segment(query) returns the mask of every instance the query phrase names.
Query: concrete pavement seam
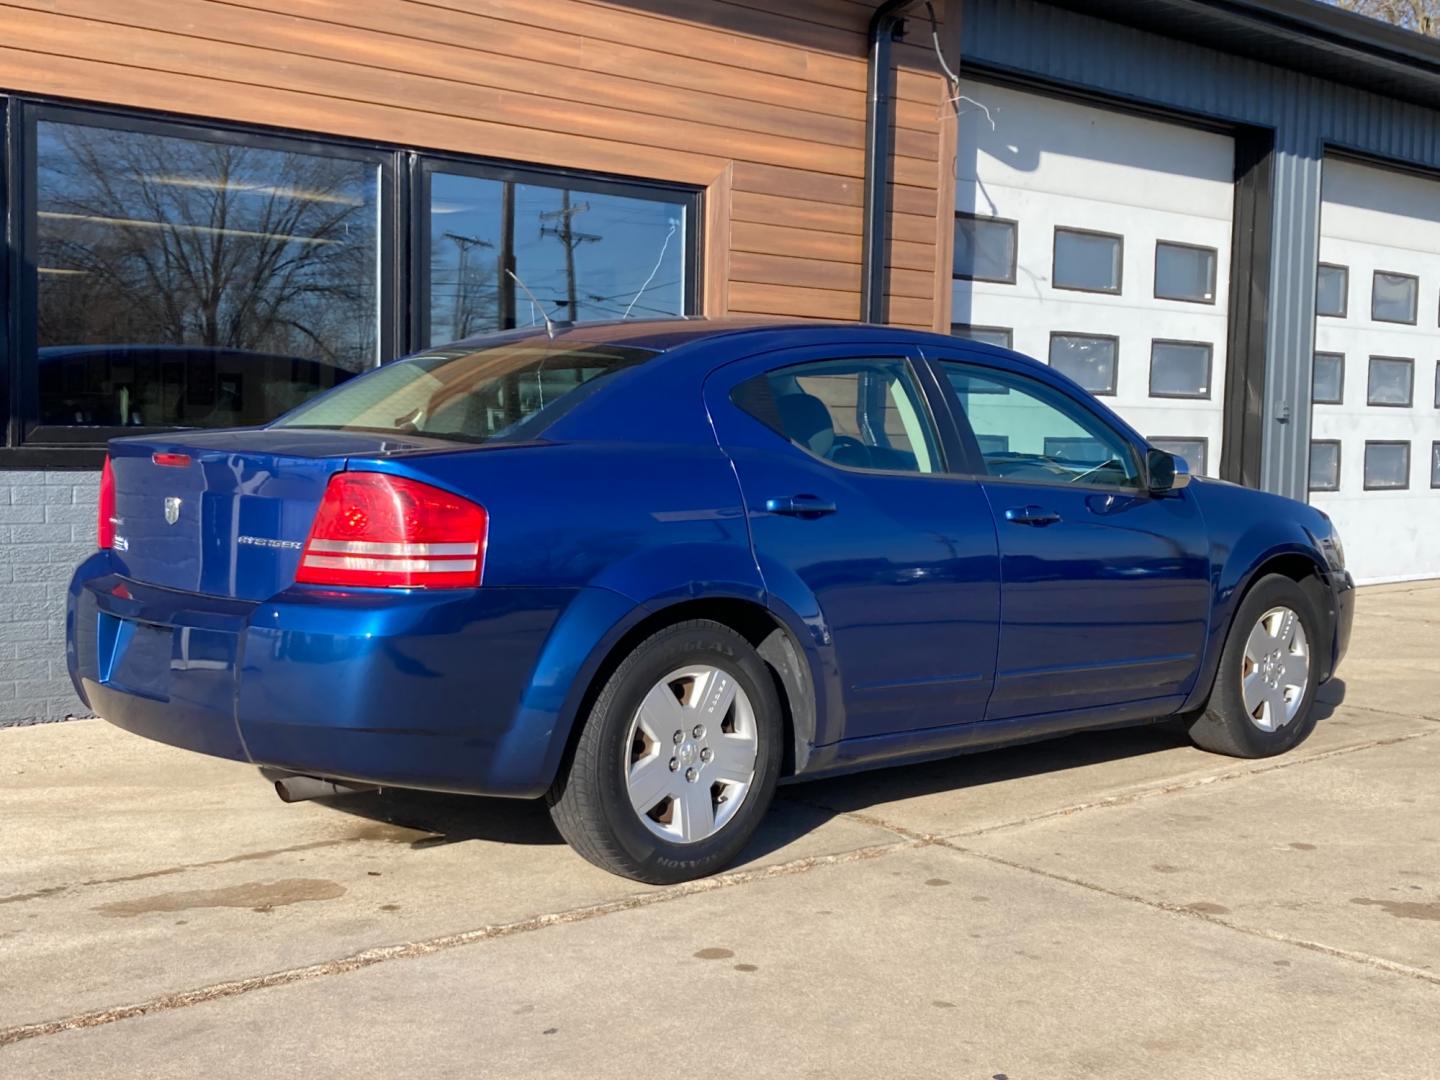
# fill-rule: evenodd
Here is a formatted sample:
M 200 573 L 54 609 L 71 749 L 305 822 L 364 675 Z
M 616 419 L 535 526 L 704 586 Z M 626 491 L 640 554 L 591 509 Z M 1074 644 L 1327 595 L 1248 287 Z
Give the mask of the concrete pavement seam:
M 97 1027 L 136 1017 L 194 1006 L 263 989 L 300 983 L 357 970 L 392 961 L 416 958 L 463 946 L 592 919 L 737 886 L 804 873 L 814 869 L 872 859 L 921 846 L 925 843 L 905 838 L 886 844 L 872 845 L 836 854 L 813 856 L 749 870 L 737 871 L 620 899 L 416 941 L 366 949 L 342 958 L 157 996 L 139 1002 L 90 1011 L 63 1018 L 0 1029 L 0 1048 L 33 1038 L 56 1035 L 72 1030 Z
M 1148 898 L 967 847 L 938 837 L 932 844 L 961 854 L 1052 880 L 1086 889 L 1111 898 L 1125 900 L 1172 914 L 1211 923 L 1242 934 L 1300 948 L 1404 976 L 1440 987 L 1440 974 L 1372 955 L 1291 936 L 1265 929 L 1242 926 L 1180 904 Z

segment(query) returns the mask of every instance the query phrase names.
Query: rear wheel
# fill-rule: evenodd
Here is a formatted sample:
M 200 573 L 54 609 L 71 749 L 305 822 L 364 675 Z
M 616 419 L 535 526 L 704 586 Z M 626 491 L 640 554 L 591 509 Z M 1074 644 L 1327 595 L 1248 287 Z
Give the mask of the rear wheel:
M 1269 575 L 1258 582 L 1246 596 L 1234 616 L 1206 709 L 1190 726 L 1191 740 L 1204 749 L 1239 757 L 1262 757 L 1283 753 L 1305 740 L 1313 726 L 1312 710 L 1320 666 L 1314 650 L 1320 645 L 1318 622 L 1309 599 L 1297 583 L 1285 576 Z
M 552 818 L 564 838 L 587 860 L 623 876 L 660 885 L 715 873 L 735 858 L 754 832 L 774 795 L 780 765 L 782 724 L 779 699 L 767 666 L 745 639 L 720 623 L 693 621 L 666 628 L 639 644 L 608 679 L 584 723 L 572 760 L 547 797 Z

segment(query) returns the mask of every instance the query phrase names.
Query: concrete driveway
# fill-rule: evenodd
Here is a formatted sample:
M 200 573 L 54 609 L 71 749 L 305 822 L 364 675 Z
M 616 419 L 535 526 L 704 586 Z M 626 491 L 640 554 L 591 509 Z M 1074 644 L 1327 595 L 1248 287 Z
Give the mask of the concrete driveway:
M 152 745 L 95 721 L 0 731 L 0 1077 L 498 1076 L 611 1077 L 765 1076 L 1007 1078 L 1440 1077 L 1440 582 L 1364 590 L 1351 654 L 1313 738 L 1288 758 L 1255 763 L 1206 756 L 1166 727 L 1110 733 L 785 789 L 745 864 L 719 878 L 659 891 L 611 877 L 572 856 L 536 805 L 415 795 L 283 806 L 252 769 Z

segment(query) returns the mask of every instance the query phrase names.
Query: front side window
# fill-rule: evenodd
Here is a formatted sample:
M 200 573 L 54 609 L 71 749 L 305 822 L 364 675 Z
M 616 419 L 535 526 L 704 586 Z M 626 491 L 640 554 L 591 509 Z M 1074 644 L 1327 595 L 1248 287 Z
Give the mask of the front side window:
M 35 124 L 33 259 L 35 269 L 38 406 L 29 423 L 43 428 L 214 427 L 260 423 L 374 365 L 380 360 L 381 166 L 375 156 L 300 152 L 272 142 L 254 145 L 192 137 L 184 126 L 132 129 L 41 117 Z
M 1156 340 L 1152 342 L 1149 392 L 1152 397 L 1210 398 L 1211 394 L 1210 381 L 1213 347 L 1207 343 Z
M 1392 322 L 1414 325 L 1417 321 L 1418 291 L 1418 279 L 1414 276 L 1376 270 L 1373 277 L 1371 318 L 1376 321 Z
M 1152 446 L 1183 459 L 1193 475 L 1205 475 L 1207 470 L 1207 458 L 1208 440 L 1202 437 L 1152 437 L 1149 441 Z
M 1141 482 L 1136 457 L 1127 439 L 1063 393 L 1029 378 L 958 362 L 940 363 L 946 381 L 978 443 L 988 475 L 1019 482 L 1137 489 Z
M 1316 307 L 1317 314 L 1322 316 L 1344 318 L 1348 310 L 1348 268 L 1344 266 L 1321 263 L 1318 268 L 1317 276 Z
M 1404 489 L 1409 487 L 1410 443 L 1400 441 L 1366 441 L 1364 452 L 1364 486 L 1366 490 Z
M 823 361 L 782 368 L 742 383 L 731 395 L 736 405 L 806 452 L 842 467 L 912 473 L 939 472 L 937 441 L 907 361 L 900 359 L 846 359 Z
M 1016 279 L 1017 235 L 1018 226 L 1015 222 L 1003 219 L 978 217 L 957 212 L 955 219 L 953 265 L 953 276 L 960 279 L 1006 283 L 1014 283 Z
M 530 437 L 607 377 L 654 357 L 654 350 L 606 345 L 563 346 L 547 341 L 529 340 L 474 349 L 446 349 L 387 365 L 281 418 L 275 427 L 368 431 L 432 437 L 473 443 Z
M 1405 407 L 1412 404 L 1414 360 L 1404 358 L 1371 356 L 1369 362 L 1367 402 L 1371 405 Z
M 1309 462 L 1309 482 L 1308 486 L 1310 491 L 1338 491 L 1340 484 L 1340 457 L 1341 449 L 1339 440 L 1315 440 L 1310 443 Z
M 1313 358 L 1312 381 L 1312 402 L 1316 404 L 1339 404 L 1343 403 L 1344 355 L 1340 353 L 1316 352 Z
M 430 346 L 509 328 L 544 324 L 544 316 L 569 322 L 685 315 L 687 308 L 687 206 L 684 194 L 636 188 L 614 193 L 532 183 L 470 171 L 436 169 L 428 174 L 428 326 L 425 340 Z
M 1213 248 L 1163 241 L 1156 244 L 1154 294 L 1158 298 L 1210 304 L 1215 304 L 1217 251 Z
M 1055 228 L 1052 285 L 1059 289 L 1115 293 L 1121 292 L 1123 262 L 1123 241 L 1119 235 L 1060 227 Z
M 1074 380 L 1086 390 L 1097 395 L 1113 395 L 1116 391 L 1118 356 L 1118 337 L 1069 333 L 1053 333 L 1050 340 L 1049 361 L 1051 366 Z

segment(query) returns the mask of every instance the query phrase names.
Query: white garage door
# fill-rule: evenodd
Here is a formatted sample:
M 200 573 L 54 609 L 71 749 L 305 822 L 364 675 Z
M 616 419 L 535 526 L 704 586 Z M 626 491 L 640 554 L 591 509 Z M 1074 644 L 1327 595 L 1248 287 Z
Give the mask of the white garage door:
M 1440 449 L 1440 332 L 1440 182 L 1329 158 L 1324 165 L 1310 461 L 1311 501 L 1336 519 L 1353 573 L 1364 582 L 1440 576 Z
M 1235 151 L 1230 137 L 978 82 L 964 86 L 957 175 L 956 253 L 952 316 L 955 333 L 1016 348 L 1073 376 L 1159 445 L 1185 456 L 1196 473 L 1216 474 L 1220 460 Z

